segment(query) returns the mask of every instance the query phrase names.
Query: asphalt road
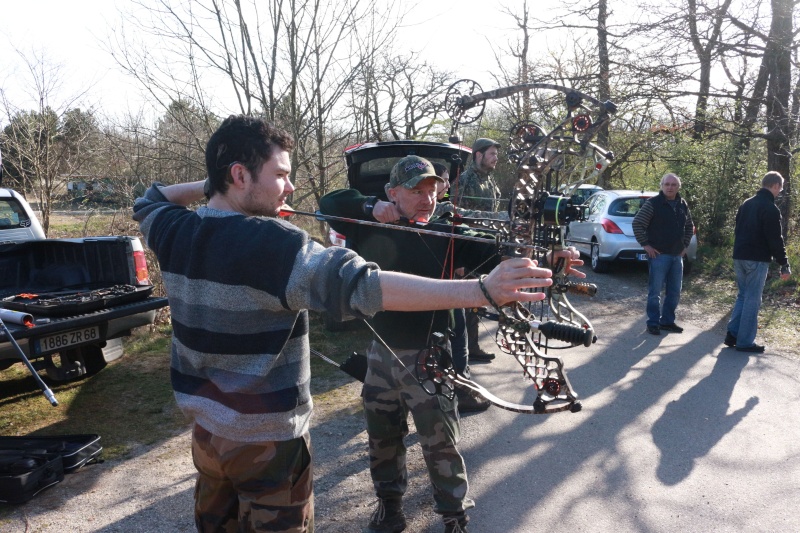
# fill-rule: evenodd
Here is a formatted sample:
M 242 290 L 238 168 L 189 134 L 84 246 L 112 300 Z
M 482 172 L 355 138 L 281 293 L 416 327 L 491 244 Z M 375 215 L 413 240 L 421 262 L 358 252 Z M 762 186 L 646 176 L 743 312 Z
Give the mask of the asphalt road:
M 494 408 L 462 418 L 462 445 L 470 480 L 470 493 L 478 505 L 471 512 L 470 532 L 485 533 L 561 531 L 586 532 L 800 532 L 800 483 L 799 362 L 769 349 L 762 355 L 742 354 L 723 346 L 725 315 L 709 317 L 685 307 L 679 309 L 679 321 L 687 330 L 682 334 L 648 335 L 643 322 L 644 271 L 635 270 L 594 277 L 601 289 L 594 301 L 575 301 L 595 325 L 599 340 L 593 347 L 561 352 L 568 375 L 583 404 L 582 412 L 547 415 L 522 415 Z M 192 531 L 193 476 L 188 433 L 141 450 L 128 459 L 85 467 L 25 505 L 0 514 L 0 531 L 91 531 L 114 532 Z M 373 500 L 366 460 L 366 438 L 360 414 L 318 421 L 313 428 L 318 533 L 357 532 L 367 523 Z M 411 533 L 441 532 L 440 519 L 432 513 L 430 490 L 415 436 L 408 437 L 410 482 L 405 507 Z M 473 378 L 504 399 L 523 402 L 533 400 L 514 361 L 506 355 L 489 364 L 473 365 Z M 487 330 L 481 341 L 486 350 L 494 346 Z M 359 389 L 353 384 L 348 390 L 354 398 Z
M 492 408 L 482 415 L 465 417 L 463 427 L 467 437 L 462 448 L 469 467 L 472 493 L 479 505 L 471 513 L 476 532 L 531 532 L 554 528 L 563 531 L 674 532 L 758 532 L 800 531 L 800 460 L 798 363 L 771 353 L 758 357 L 736 352 L 721 345 L 724 323 L 685 322 L 686 332 L 655 337 L 646 333 L 642 318 L 619 320 L 611 314 L 593 318 L 600 340 L 591 349 L 566 351 L 563 358 L 572 384 L 582 397 L 583 411 L 545 416 L 522 416 Z M 514 367 L 501 360 L 473 372 L 485 386 L 515 394 Z

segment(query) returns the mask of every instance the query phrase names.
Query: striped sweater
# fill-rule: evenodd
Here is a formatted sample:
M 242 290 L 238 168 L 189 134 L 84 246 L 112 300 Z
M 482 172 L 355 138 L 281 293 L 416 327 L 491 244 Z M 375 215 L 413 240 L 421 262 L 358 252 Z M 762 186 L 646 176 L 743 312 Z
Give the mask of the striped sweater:
M 329 312 L 340 317 L 366 317 L 383 310 L 377 267 L 344 248 L 325 248 L 310 240 L 305 232 L 280 219 L 255 217 L 203 207 L 195 211 L 168 202 L 155 183 L 134 205 L 134 215 L 148 245 L 158 258 L 169 299 L 173 328 L 171 379 L 177 403 L 187 416 L 215 435 L 242 442 L 282 441 L 296 438 L 307 432 L 312 403 L 309 386 L 310 376 L 307 309 Z

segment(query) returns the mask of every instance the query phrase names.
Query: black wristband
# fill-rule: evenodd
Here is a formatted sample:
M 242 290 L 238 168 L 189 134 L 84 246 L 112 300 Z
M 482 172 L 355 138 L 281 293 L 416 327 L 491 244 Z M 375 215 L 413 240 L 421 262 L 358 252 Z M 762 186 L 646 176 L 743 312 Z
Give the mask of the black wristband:
M 372 217 L 373 215 L 373 211 L 375 206 L 378 201 L 378 196 L 371 196 L 373 197 L 368 197 L 361 207 L 365 215 Z
M 494 308 L 494 309 L 501 313 L 500 308 L 496 303 L 491 297 L 488 290 L 485 286 L 484 281 L 488 275 L 481 275 L 478 279 L 479 286 L 484 296 L 490 305 L 491 304 Z

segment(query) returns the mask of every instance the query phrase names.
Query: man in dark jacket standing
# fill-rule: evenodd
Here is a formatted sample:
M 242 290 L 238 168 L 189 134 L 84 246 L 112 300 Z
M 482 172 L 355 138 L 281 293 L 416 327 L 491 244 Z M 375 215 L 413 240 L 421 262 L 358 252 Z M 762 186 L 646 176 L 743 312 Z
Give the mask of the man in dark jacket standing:
M 675 323 L 675 311 L 678 305 L 682 286 L 683 260 L 693 234 L 694 227 L 688 206 L 678 193 L 681 186 L 680 178 L 676 174 L 668 173 L 662 178 L 660 194 L 646 201 L 636 215 L 632 224 L 635 238 L 648 255 L 649 271 L 647 310 L 647 331 L 654 335 L 660 335 L 661 330 L 680 333 L 684 330 Z M 662 307 L 660 293 L 665 286 L 665 294 Z
M 760 305 L 770 262 L 774 259 L 781 267 L 781 278 L 785 280 L 789 279 L 791 272 L 782 235 L 781 214 L 775 203 L 775 199 L 783 189 L 784 180 L 780 173 L 772 171 L 766 174 L 762 180 L 762 188 L 752 197 L 746 200 L 739 208 L 736 217 L 733 257 L 738 289 L 737 297 L 728 326 L 724 343 L 728 346 L 744 352 L 763 353 L 766 347 L 755 343 Z

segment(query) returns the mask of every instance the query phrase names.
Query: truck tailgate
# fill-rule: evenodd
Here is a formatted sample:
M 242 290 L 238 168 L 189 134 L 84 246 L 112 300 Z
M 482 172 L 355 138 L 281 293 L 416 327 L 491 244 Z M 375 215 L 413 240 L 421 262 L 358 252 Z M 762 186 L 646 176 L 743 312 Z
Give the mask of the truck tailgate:
M 167 298 L 159 297 L 149 297 L 144 300 L 132 303 L 120 305 L 74 316 L 56 317 L 49 317 L 44 319 L 39 315 L 34 315 L 36 326 L 31 328 L 13 324 L 6 324 L 13 337 L 17 340 L 41 336 L 66 330 L 110 322 L 165 307 L 169 304 Z M 0 342 L 8 341 L 4 333 L 0 331 Z

